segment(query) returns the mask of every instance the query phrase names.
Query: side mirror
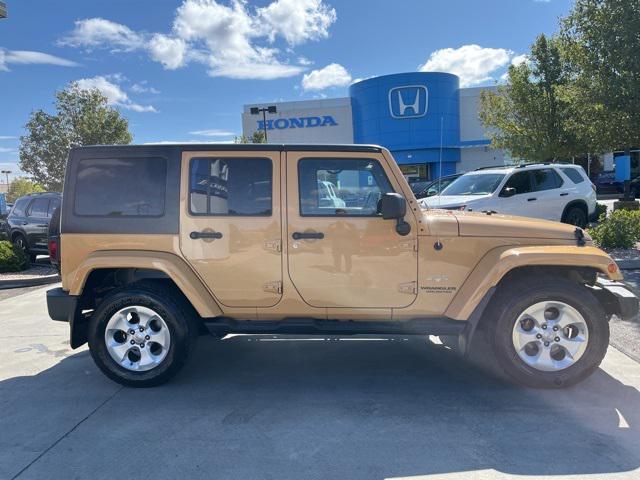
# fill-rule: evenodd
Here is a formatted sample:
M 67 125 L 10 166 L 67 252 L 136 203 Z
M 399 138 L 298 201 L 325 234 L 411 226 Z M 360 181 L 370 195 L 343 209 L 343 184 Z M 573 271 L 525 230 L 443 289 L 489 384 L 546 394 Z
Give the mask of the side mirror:
M 515 188 L 511 187 L 507 187 L 503 189 L 500 195 L 502 197 L 510 197 L 514 196 L 517 192 Z
M 429 197 L 437 195 L 437 193 L 438 193 L 436 189 L 429 189 L 426 196 Z
M 380 212 L 384 220 L 394 219 L 397 221 L 396 230 L 399 235 L 405 236 L 409 234 L 411 230 L 411 225 L 403 220 L 406 213 L 406 201 L 400 194 L 394 193 L 385 193 L 380 200 Z

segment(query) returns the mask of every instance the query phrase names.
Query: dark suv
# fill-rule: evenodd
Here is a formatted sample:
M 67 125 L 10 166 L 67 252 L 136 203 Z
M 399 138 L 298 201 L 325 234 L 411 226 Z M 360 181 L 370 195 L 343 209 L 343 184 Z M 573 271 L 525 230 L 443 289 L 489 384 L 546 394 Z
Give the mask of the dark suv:
M 48 254 L 48 235 L 49 225 L 54 210 L 61 205 L 62 196 L 58 193 L 37 193 L 18 198 L 8 216 L 9 237 L 14 244 L 29 254 L 31 261 L 35 261 L 37 254 Z

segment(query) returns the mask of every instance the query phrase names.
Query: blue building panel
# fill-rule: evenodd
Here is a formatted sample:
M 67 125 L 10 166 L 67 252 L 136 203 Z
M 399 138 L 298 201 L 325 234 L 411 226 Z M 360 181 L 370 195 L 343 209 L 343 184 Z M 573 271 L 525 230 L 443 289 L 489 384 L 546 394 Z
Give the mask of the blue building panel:
M 382 76 L 365 80 L 354 84 L 350 88 L 350 96 L 352 100 L 354 143 L 379 143 L 390 149 L 399 164 L 438 163 L 441 159 L 440 151 L 442 146 L 442 174 L 455 173 L 455 163 L 460 161 L 460 101 L 458 77 L 449 73 L 413 72 Z M 431 166 L 432 175 L 439 172 L 439 167 Z

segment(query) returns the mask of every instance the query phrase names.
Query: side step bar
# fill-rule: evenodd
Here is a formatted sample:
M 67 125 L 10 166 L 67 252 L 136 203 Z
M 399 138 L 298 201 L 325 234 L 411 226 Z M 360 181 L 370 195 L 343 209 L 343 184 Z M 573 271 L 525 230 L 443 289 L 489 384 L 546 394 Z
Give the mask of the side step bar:
M 217 335 L 232 333 L 257 334 L 324 334 L 343 335 L 376 334 L 436 335 L 460 335 L 468 322 L 442 317 L 414 319 L 403 321 L 374 322 L 368 321 L 338 320 L 325 320 L 309 318 L 292 318 L 276 321 L 269 321 L 237 320 L 225 317 L 217 317 L 210 319 L 205 319 L 204 324 L 210 333 Z

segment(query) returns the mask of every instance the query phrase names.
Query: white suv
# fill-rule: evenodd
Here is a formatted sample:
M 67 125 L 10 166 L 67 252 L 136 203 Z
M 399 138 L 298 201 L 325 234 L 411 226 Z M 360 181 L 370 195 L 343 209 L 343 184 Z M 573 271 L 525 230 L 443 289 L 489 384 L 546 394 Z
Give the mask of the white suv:
M 518 166 L 492 167 L 470 172 L 460 177 L 443 190 L 441 195 L 429 197 L 419 201 L 423 207 L 474 211 L 480 211 L 539 218 L 567 223 L 583 227 L 596 216 L 596 196 L 595 187 L 580 166 L 561 164 L 529 164 Z

